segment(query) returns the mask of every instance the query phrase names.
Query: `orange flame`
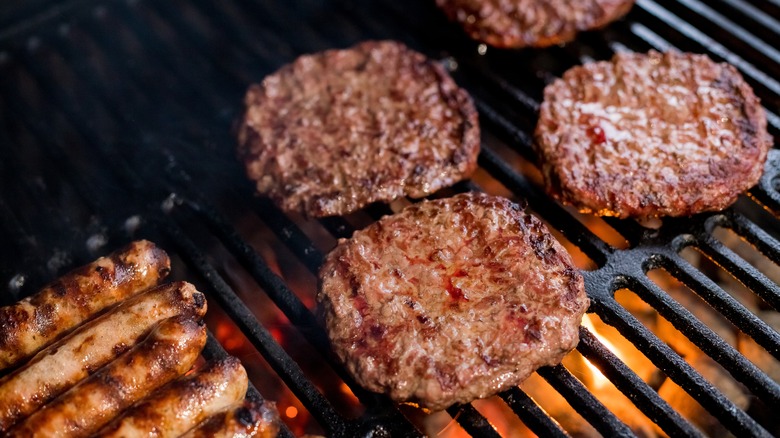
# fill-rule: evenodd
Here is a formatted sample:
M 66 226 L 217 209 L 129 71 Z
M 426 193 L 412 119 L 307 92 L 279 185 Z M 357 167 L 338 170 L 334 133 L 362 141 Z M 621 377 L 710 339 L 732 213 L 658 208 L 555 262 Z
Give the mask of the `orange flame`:
M 582 322 L 583 326 L 587 328 L 604 346 L 619 357 L 620 357 L 619 351 L 615 345 L 611 343 L 608 339 L 599 333 L 589 315 L 584 315 Z M 602 390 L 608 387 L 611 382 L 602 374 L 600 370 L 596 367 L 585 357 L 585 362 L 592 375 L 592 389 Z

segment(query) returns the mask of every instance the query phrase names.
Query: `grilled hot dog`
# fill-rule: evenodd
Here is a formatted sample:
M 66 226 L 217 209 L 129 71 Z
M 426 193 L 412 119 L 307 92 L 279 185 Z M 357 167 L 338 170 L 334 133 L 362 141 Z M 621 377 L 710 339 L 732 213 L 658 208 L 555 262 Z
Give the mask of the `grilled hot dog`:
M 144 341 L 72 388 L 13 428 L 8 432 L 7 437 L 82 437 L 92 434 L 117 416 L 120 412 L 158 388 L 186 372 L 196 360 L 206 341 L 206 329 L 204 324 L 190 316 L 181 315 L 161 322 Z
M 232 356 L 222 360 L 212 362 L 199 372 L 170 383 L 127 411 L 95 436 L 105 438 L 115 438 L 139 436 L 154 436 L 159 438 L 180 436 L 206 418 L 219 412 L 244 398 L 248 384 L 247 374 L 239 360 Z
M 0 381 L 0 432 L 7 430 L 18 420 L 25 417 L 125 351 L 142 339 L 159 321 L 181 314 L 202 317 L 206 311 L 205 297 L 189 283 L 179 282 L 161 286 L 135 296 L 103 315 L 85 324 L 69 335 L 39 353 L 26 365 Z
M 278 436 L 280 425 L 280 418 L 273 402 L 258 403 L 246 401 L 233 406 L 227 410 L 208 418 L 195 428 L 184 434 L 181 438 L 232 438 L 239 437 L 272 438 Z
M 170 261 L 166 253 L 148 241 L 137 241 L 109 255 L 71 272 L 51 283 L 34 295 L 15 304 L 0 308 L 0 354 L 0 370 L 7 368 L 30 356 L 62 335 L 105 308 L 156 284 L 170 272 Z

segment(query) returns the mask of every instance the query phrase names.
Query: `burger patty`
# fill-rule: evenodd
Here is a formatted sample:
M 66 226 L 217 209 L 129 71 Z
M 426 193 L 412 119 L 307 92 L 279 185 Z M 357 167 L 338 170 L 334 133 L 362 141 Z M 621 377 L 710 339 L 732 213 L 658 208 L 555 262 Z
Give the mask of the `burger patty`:
M 497 47 L 516 48 L 529 46 L 534 47 L 545 47 L 573 40 L 578 32 L 602 27 L 626 14 L 633 5 L 634 0 L 465 0 L 435 0 L 451 19 L 460 23 L 471 37 Z
M 245 163 L 248 176 L 256 182 L 258 192 L 269 197 L 284 210 L 301 212 L 316 217 L 347 214 L 375 201 L 389 201 L 401 196 L 422 197 L 465 178 L 475 170 L 480 141 L 477 114 L 469 95 L 457 86 L 443 67 L 395 41 L 370 41 L 345 50 L 331 50 L 301 57 L 265 78 L 261 84 L 250 86 L 245 98 L 245 112 L 238 131 L 239 153 Z
M 355 379 L 367 389 L 388 394 L 395 400 L 414 402 L 433 410 L 490 396 L 521 382 L 540 366 L 556 364 L 578 343 L 578 327 L 589 302 L 582 277 L 563 248 L 539 220 L 505 198 L 469 192 L 450 198 L 418 203 L 356 232 L 350 240 L 341 239 L 337 247 L 327 256 L 319 274 L 320 288 L 317 296 L 333 348 Z
M 705 55 L 671 52 L 663 54 L 652 51 L 647 54 L 618 54 L 609 62 L 596 62 L 573 68 L 545 89 L 536 132 L 536 146 L 549 193 L 587 212 L 623 217 L 685 216 L 705 211 L 721 210 L 734 202 L 740 193 L 756 184 L 761 175 L 771 142 L 766 125 L 766 117 L 758 98 L 732 65 L 714 62 Z

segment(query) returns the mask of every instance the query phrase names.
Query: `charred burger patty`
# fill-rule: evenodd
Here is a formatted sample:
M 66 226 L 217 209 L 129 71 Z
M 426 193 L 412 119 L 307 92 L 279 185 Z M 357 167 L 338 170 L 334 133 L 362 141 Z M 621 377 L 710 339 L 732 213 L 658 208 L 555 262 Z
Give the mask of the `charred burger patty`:
M 320 271 L 321 286 L 318 297 L 333 347 L 358 382 L 371 391 L 388 393 L 394 400 L 414 402 L 434 410 L 487 397 L 521 382 L 540 366 L 556 364 L 577 344 L 579 322 L 589 303 L 584 290 L 583 279 L 566 252 L 539 220 L 505 198 L 470 192 L 446 199 L 422 202 L 384 218 L 342 241 L 327 257 Z
M 331 50 L 301 57 L 265 78 L 261 84 L 251 86 L 245 97 L 245 113 L 239 129 L 239 154 L 244 160 L 248 176 L 255 181 L 258 192 L 271 198 L 284 210 L 300 212 L 315 217 L 347 214 L 375 201 L 389 201 L 401 196 L 422 197 L 465 178 L 475 170 L 480 138 L 476 111 L 468 94 L 457 86 L 443 67 L 399 43 L 390 41 L 370 41 L 345 50 Z
M 663 54 L 651 51 L 647 54 L 628 53 L 618 54 L 610 61 L 592 63 L 572 68 L 546 88 L 536 131 L 536 145 L 548 190 L 552 195 L 585 211 L 622 217 L 685 216 L 705 211 L 720 210 L 732 204 L 742 192 L 756 184 L 761 175 L 771 142 L 767 130 L 765 113 L 753 91 L 733 66 L 714 62 L 705 55 L 671 52 Z

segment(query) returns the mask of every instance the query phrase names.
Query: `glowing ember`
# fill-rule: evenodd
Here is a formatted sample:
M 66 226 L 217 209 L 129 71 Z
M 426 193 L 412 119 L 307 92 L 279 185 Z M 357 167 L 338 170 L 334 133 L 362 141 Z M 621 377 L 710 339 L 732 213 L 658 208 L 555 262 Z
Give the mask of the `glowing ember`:
M 289 418 L 295 418 L 298 414 L 298 410 L 297 408 L 293 406 L 288 406 L 285 411 L 285 415 Z

